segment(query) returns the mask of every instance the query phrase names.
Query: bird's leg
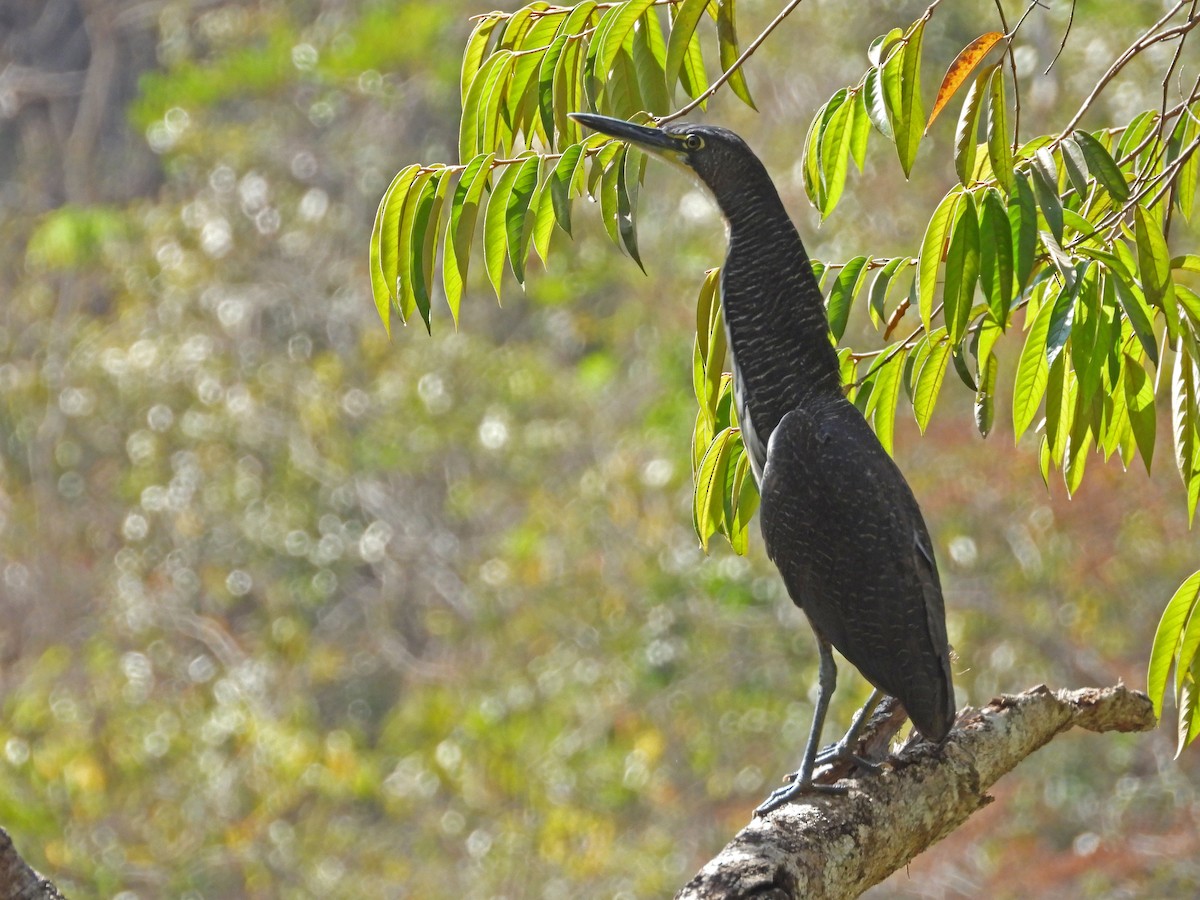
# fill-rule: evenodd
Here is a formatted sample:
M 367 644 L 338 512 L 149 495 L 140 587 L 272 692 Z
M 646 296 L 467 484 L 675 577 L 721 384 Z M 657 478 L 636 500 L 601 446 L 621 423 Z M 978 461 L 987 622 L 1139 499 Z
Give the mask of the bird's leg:
M 886 694 L 875 688 L 864 705 L 855 715 L 847 732 L 838 742 L 822 749 L 816 756 L 815 765 L 818 767 L 844 760 L 852 762 L 868 771 L 875 772 L 879 770 L 878 764 L 865 759 L 856 754 L 852 751 L 871 715 Z
M 755 815 L 763 815 L 775 809 L 802 793 L 817 791 L 829 793 L 841 793 L 841 789 L 831 785 L 814 785 L 812 780 L 823 724 L 836 683 L 836 666 L 830 644 L 818 636 L 818 646 L 820 657 L 818 695 L 811 728 L 800 768 L 792 777 L 791 782 L 773 791 L 765 801 L 756 808 Z

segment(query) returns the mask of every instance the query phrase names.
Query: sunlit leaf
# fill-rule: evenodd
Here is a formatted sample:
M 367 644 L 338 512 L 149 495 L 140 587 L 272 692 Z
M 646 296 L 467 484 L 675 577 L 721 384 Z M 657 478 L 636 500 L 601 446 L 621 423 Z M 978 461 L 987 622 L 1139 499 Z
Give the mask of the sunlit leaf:
M 987 140 L 989 157 L 997 182 L 1006 194 L 1013 191 L 1013 161 L 1007 125 L 1007 112 L 1003 69 L 998 63 L 985 70 L 988 76 L 988 127 Z
M 988 32 L 976 38 L 962 50 L 950 65 L 940 85 L 933 108 L 925 128 L 926 133 L 944 107 L 970 76 L 976 67 L 997 43 L 1005 37 L 1002 32 Z
M 617 10 L 608 28 L 603 32 L 597 53 L 596 73 L 602 77 L 606 77 L 618 53 L 639 19 L 657 0 L 626 0 Z
M 974 405 L 974 415 L 977 428 L 981 436 L 986 438 L 990 433 L 994 423 L 995 395 L 995 389 L 997 378 L 998 365 L 994 355 L 988 354 L 984 359 L 981 370 Z
M 968 187 L 973 183 L 978 149 L 978 131 L 984 96 L 987 92 L 989 75 L 985 69 L 973 82 L 963 103 L 956 129 L 954 159 L 956 172 L 961 183 Z
M 419 265 L 420 260 L 414 256 L 413 249 L 416 226 L 423 210 L 427 213 L 436 185 L 432 180 L 442 167 L 434 167 L 419 171 L 410 186 L 401 216 L 397 246 L 397 308 L 405 324 L 417 307 L 417 299 L 414 290 L 414 261 Z
M 1152 325 L 1152 312 L 1146 304 L 1139 287 L 1120 269 L 1112 269 L 1110 278 L 1106 280 L 1106 284 L 1111 285 L 1125 315 L 1144 350 L 1157 367 L 1159 360 L 1157 344 Z
M 1146 300 L 1150 305 L 1159 307 L 1165 314 L 1169 333 L 1173 338 L 1179 334 L 1178 312 L 1172 285 L 1170 255 L 1161 226 L 1157 218 L 1139 205 L 1135 207 L 1135 230 L 1139 271 Z
M 895 140 L 893 129 L 888 116 L 886 100 L 883 85 L 882 70 L 877 67 L 868 71 L 865 80 L 863 92 L 864 96 L 863 103 L 870 122 L 877 131 L 889 140 Z
M 913 263 L 912 259 L 908 257 L 896 257 L 888 261 L 878 272 L 872 284 L 869 294 L 869 309 L 873 321 L 877 328 L 881 323 L 884 316 L 886 301 L 895 273 L 901 268 L 907 268 Z
M 405 168 L 394 177 L 379 204 L 371 238 L 370 267 L 375 304 L 385 328 L 390 332 L 389 321 L 389 311 L 394 304 L 398 310 L 398 290 L 400 226 L 403 209 L 412 183 L 421 169 L 421 165 L 414 164 Z
M 1125 177 L 1112 157 L 1100 142 L 1092 135 L 1083 131 L 1077 131 L 1072 134 L 1081 150 L 1089 171 L 1104 188 L 1118 201 L 1126 201 L 1130 195 Z
M 921 320 L 926 330 L 930 330 L 935 297 L 937 273 L 941 264 L 949 227 L 961 196 L 961 190 L 955 187 L 940 202 L 928 224 L 922 242 L 920 256 L 918 262 L 918 302 Z
M 845 329 L 851 305 L 865 279 L 868 257 L 858 256 L 847 262 L 838 276 L 829 293 L 826 310 L 831 332 L 836 340 L 840 340 Z
M 930 334 L 928 352 L 915 375 L 915 382 L 913 390 L 913 406 L 915 418 L 919 428 L 923 434 L 931 417 L 943 382 L 952 347 L 947 337 L 945 328 L 940 328 Z
M 920 92 L 920 66 L 923 34 L 926 20 L 922 18 L 915 23 L 906 34 L 903 49 L 891 57 L 884 67 L 883 84 L 889 119 L 895 139 L 898 158 L 906 178 L 910 175 L 924 130 L 924 117 Z
M 710 0 L 684 0 L 674 10 L 667 42 L 666 62 L 664 67 L 668 88 L 673 92 L 676 81 L 682 82 L 689 95 L 694 97 L 705 89 L 693 83 L 696 72 L 689 72 L 689 62 L 694 67 L 695 61 L 689 61 L 690 50 L 695 34 L 696 27 Z
M 838 91 L 842 99 L 821 126 L 819 159 L 821 189 L 818 194 L 818 208 L 824 218 L 833 210 L 841 196 L 849 164 L 851 114 L 855 106 L 852 98 L 847 98 L 844 91 Z
M 1160 718 L 1169 672 L 1173 662 L 1189 667 L 1191 660 L 1175 662 L 1184 628 L 1200 599 L 1200 570 L 1190 576 L 1182 583 L 1166 606 L 1156 630 L 1151 651 L 1147 682 L 1147 693 L 1152 702 L 1155 716 Z
M 555 76 L 559 61 L 568 42 L 568 34 L 560 33 L 554 40 L 542 57 L 538 72 L 538 99 L 539 113 L 542 127 L 546 134 L 554 137 L 554 146 L 561 146 L 568 142 L 556 131 L 555 100 L 554 96 Z
M 979 236 L 980 255 L 979 268 L 980 283 L 993 317 L 999 324 L 1006 325 L 1009 307 L 1014 294 L 1013 288 L 1014 278 L 1013 247 L 1007 210 L 1000 194 L 995 188 L 989 188 L 984 194 L 980 209 Z
M 1014 173 L 1008 201 L 1007 212 L 1012 240 L 1015 283 L 1014 296 L 1023 292 L 1028 284 L 1033 270 L 1038 240 L 1037 216 L 1035 200 L 1032 189 L 1023 173 Z
M 864 104 L 864 94 L 861 90 L 852 100 L 851 121 L 848 126 L 850 133 L 850 154 L 858 169 L 861 173 L 864 167 L 870 129 L 870 121 Z
M 617 185 L 617 213 L 618 231 L 624 248 L 641 269 L 645 271 L 638 251 L 636 225 L 636 213 L 639 185 L 647 160 L 646 155 L 635 147 L 630 146 L 626 154 Z
M 717 29 L 721 69 L 728 72 L 740 55 L 736 31 L 735 14 L 735 0 L 717 0 Z M 727 83 L 737 97 L 750 107 L 756 109 L 748 88 L 742 67 L 733 71 Z
M 1026 341 L 1019 360 L 1015 378 L 1013 404 L 1014 439 L 1019 440 L 1032 422 L 1047 388 L 1048 366 L 1046 351 L 1046 342 L 1055 303 L 1047 301 L 1041 306 L 1027 334 Z
M 467 41 L 460 73 L 460 97 L 464 110 L 467 109 L 467 99 L 469 90 L 477 75 L 484 57 L 489 39 L 501 18 L 489 16 L 480 20 L 473 30 Z
M 659 19 L 652 7 L 644 13 L 635 30 L 633 44 L 633 60 L 639 89 L 645 103 L 645 109 L 655 115 L 666 115 L 671 103 L 664 68 L 666 46 Z
M 703 550 L 708 552 L 708 542 L 712 535 L 722 529 L 724 522 L 724 488 L 730 451 L 730 439 L 733 433 L 733 428 L 725 428 L 715 436 L 705 453 L 696 476 L 693 498 L 693 524 Z
M 749 454 L 743 453 L 738 460 L 733 482 L 733 515 L 728 529 L 731 546 L 735 553 L 744 556 L 748 548 L 749 524 L 759 505 L 760 497 L 749 464 Z
M 440 226 L 442 209 L 451 184 L 454 179 L 449 171 L 444 170 L 438 175 L 437 185 L 427 210 L 422 211 L 420 220 L 415 224 L 412 250 L 414 257 L 412 267 L 414 278 L 414 293 L 417 308 L 428 330 L 431 329 L 431 297 L 433 290 L 433 272 L 436 260 L 438 240 L 442 230 Z
M 503 270 L 507 249 L 507 233 L 506 214 L 508 199 L 512 189 L 512 185 L 524 163 L 518 164 L 510 164 L 505 167 L 494 183 L 484 216 L 484 254 L 485 268 L 490 282 L 499 301 L 501 295 L 501 285 Z
M 1060 145 L 1062 160 L 1070 183 L 1080 199 L 1086 199 L 1088 192 L 1087 182 L 1088 170 L 1085 157 L 1078 143 L 1070 137 L 1065 137 Z
M 1061 243 L 1063 232 L 1063 215 L 1061 201 L 1054 183 L 1041 167 L 1033 166 L 1031 173 L 1033 191 L 1051 234 L 1057 243 Z
M 901 350 L 894 354 L 889 353 L 882 356 L 882 363 L 875 372 L 875 382 L 871 398 L 872 424 L 879 442 L 890 455 L 893 451 L 894 425 L 906 354 Z
M 961 339 L 968 323 L 980 266 L 980 243 L 978 221 L 972 196 L 969 192 L 963 194 L 954 214 L 950 242 L 946 257 L 945 280 L 943 288 L 943 314 L 949 333 L 950 345 L 957 345 Z
M 1150 471 L 1156 436 L 1156 416 L 1153 384 L 1141 364 L 1129 354 L 1125 354 L 1125 376 L 1124 383 L 1126 406 L 1137 446 L 1148 474 Z

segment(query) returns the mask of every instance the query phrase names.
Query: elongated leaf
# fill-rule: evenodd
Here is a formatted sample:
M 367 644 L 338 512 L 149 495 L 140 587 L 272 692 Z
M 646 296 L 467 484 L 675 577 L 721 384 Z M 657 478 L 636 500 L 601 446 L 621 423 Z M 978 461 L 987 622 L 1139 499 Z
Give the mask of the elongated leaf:
M 961 195 L 961 190 L 955 187 L 939 203 L 926 229 L 918 262 L 918 301 L 921 320 L 927 331 L 931 330 L 931 322 L 935 296 L 937 275 L 942 259 L 950 224 Z
M 939 88 L 932 111 L 925 128 L 926 133 L 944 107 L 966 81 L 979 63 L 1004 36 L 1002 32 L 988 32 L 976 38 L 962 50 L 951 64 L 946 73 Z
M 869 307 L 872 320 L 878 329 L 884 317 L 885 307 L 890 287 L 895 273 L 902 267 L 906 268 L 911 265 L 912 259 L 908 257 L 897 257 L 889 260 L 878 272 L 870 290 L 869 299 Z
M 1013 187 L 1013 161 L 1007 124 L 1007 112 L 1003 69 L 998 62 L 987 70 L 988 80 L 988 150 L 990 162 L 998 184 L 1006 194 L 1011 194 Z
M 1026 341 L 1019 360 L 1014 384 L 1013 413 L 1014 437 L 1018 441 L 1031 424 L 1047 388 L 1048 366 L 1046 350 L 1047 337 L 1055 303 L 1047 300 L 1040 308 L 1027 334 Z
M 883 84 L 882 68 L 877 67 L 868 71 L 865 79 L 863 104 L 871 124 L 879 133 L 889 140 L 895 141 L 894 132 L 887 111 L 887 104 Z
M 877 438 L 889 455 L 893 454 L 894 425 L 906 354 L 902 350 L 889 358 L 889 354 L 884 355 L 885 362 L 875 371 L 875 382 L 871 397 L 872 422 Z
M 602 77 L 608 74 L 618 53 L 638 20 L 656 0 L 626 0 L 618 9 L 609 28 L 604 32 L 597 53 L 596 73 Z
M 1023 173 L 1014 173 L 1007 210 L 1012 240 L 1015 282 L 1014 295 L 1022 293 L 1028 284 L 1033 268 L 1038 240 L 1037 217 L 1035 199 L 1032 189 Z
M 494 155 L 489 153 L 476 156 L 468 163 L 459 180 L 452 201 L 451 210 L 444 243 L 443 266 L 443 284 L 449 309 L 457 329 L 459 308 L 469 266 L 470 251 L 482 193 L 488 181 Z
M 644 13 L 635 30 L 633 45 L 633 60 L 640 93 L 645 103 L 645 109 L 653 115 L 665 115 L 670 107 L 671 101 L 664 69 L 666 47 L 657 12 L 652 8 Z
M 407 200 L 410 187 L 421 169 L 421 165 L 413 164 L 402 170 L 393 178 L 378 207 L 371 240 L 370 265 L 373 293 L 378 312 L 385 327 L 390 333 L 389 312 L 392 305 L 399 309 L 398 301 L 399 291 L 398 283 L 399 263 L 400 228 L 403 209 Z
M 759 505 L 759 494 L 749 464 L 749 455 L 744 452 L 738 460 L 733 483 L 733 515 L 729 527 L 729 539 L 734 552 L 744 556 L 747 551 L 748 545 L 749 524 Z
M 637 243 L 636 220 L 636 210 L 640 180 L 646 164 L 646 154 L 631 145 L 626 154 L 617 185 L 617 223 L 622 245 L 631 257 L 645 273 L 645 268 L 640 258 Z
M 1151 321 L 1152 312 L 1146 304 L 1140 290 L 1122 269 L 1112 269 L 1110 278 L 1106 279 L 1106 284 L 1111 285 L 1130 325 L 1147 355 L 1157 367 L 1159 360 L 1157 344 Z
M 1117 200 L 1122 202 L 1128 199 L 1129 195 L 1128 185 L 1124 175 L 1115 161 L 1102 144 L 1092 135 L 1083 131 L 1077 131 L 1072 134 L 1080 148 L 1089 171 L 1104 188 Z
M 838 276 L 830 292 L 827 304 L 827 316 L 829 320 L 830 329 L 836 340 L 840 341 L 847 322 L 851 304 L 861 288 L 865 277 L 868 258 L 864 256 L 858 256 L 847 262 Z
M 1197 473 L 1197 424 L 1198 420 L 1196 367 L 1187 348 L 1179 347 L 1176 353 L 1172 377 L 1172 418 L 1176 465 L 1185 486 L 1191 493 L 1191 484 Z
M 1160 223 L 1157 218 L 1138 205 L 1135 209 L 1135 231 L 1138 254 L 1138 265 L 1143 289 L 1147 302 L 1162 309 L 1165 315 L 1170 335 L 1174 338 L 1179 334 L 1178 311 L 1174 296 L 1171 274 L 1170 256 Z
M 1056 187 L 1047 174 L 1040 167 L 1034 166 L 1032 170 L 1032 181 L 1033 191 L 1051 233 L 1056 243 L 1060 244 L 1062 240 L 1064 219 L 1061 202 Z
M 955 211 L 946 263 L 945 283 L 943 289 L 943 315 L 949 331 L 950 345 L 957 345 L 965 332 L 972 304 L 980 266 L 980 245 L 978 223 L 972 194 L 964 193 Z
M 864 168 L 870 130 L 870 121 L 864 105 L 864 94 L 860 91 L 852 100 L 851 122 L 848 127 L 850 131 L 850 154 L 858 169 L 861 173 Z
M 928 353 L 915 376 L 915 383 L 913 391 L 913 407 L 916 421 L 922 433 L 926 430 L 943 382 L 952 347 L 948 339 L 944 328 L 940 328 L 930 335 Z
M 417 305 L 414 290 L 414 255 L 412 251 L 415 227 L 427 202 L 431 202 L 435 186 L 431 181 L 441 167 L 420 170 L 409 187 L 400 220 L 397 244 L 397 290 L 396 307 L 406 325 Z
M 977 428 L 981 436 L 985 438 L 989 435 L 994 423 L 995 393 L 998 365 L 994 355 L 989 354 L 984 357 L 981 369 L 974 405 L 974 415 Z
M 1182 583 L 1166 606 L 1155 633 L 1150 659 L 1147 681 L 1147 694 L 1151 699 L 1156 717 L 1161 717 L 1163 703 L 1169 672 L 1179 650 L 1180 640 L 1185 626 L 1200 600 L 1200 570 L 1190 576 Z M 1190 660 L 1180 660 L 1177 664 L 1190 665 Z
M 720 61 L 722 70 L 729 71 L 740 55 L 736 30 L 735 15 L 735 0 L 717 0 L 717 27 Z M 737 68 L 727 83 L 736 96 L 753 109 L 757 109 L 748 88 L 742 68 Z
M 956 130 L 954 159 L 956 172 L 962 184 L 969 188 L 973 182 L 978 148 L 978 130 L 983 98 L 987 92 L 988 74 L 985 69 L 973 82 L 963 103 Z
M 724 493 L 730 449 L 730 439 L 733 433 L 733 428 L 725 428 L 715 436 L 705 453 L 696 476 L 693 498 L 693 524 L 703 550 L 707 553 L 709 539 L 724 526 Z
M 577 171 L 583 164 L 583 147 L 578 144 L 573 144 L 565 150 L 555 166 L 550 178 L 550 189 L 555 219 L 564 232 L 571 234 L 571 191 Z
M 497 128 L 499 120 L 501 102 L 505 94 L 505 86 L 512 73 L 514 59 L 510 51 L 498 51 L 486 60 L 469 91 L 460 122 L 459 151 L 460 161 L 469 159 L 480 152 L 492 152 L 497 150 Z
M 525 261 L 527 257 L 532 230 L 532 222 L 529 214 L 531 202 L 538 184 L 539 157 L 531 156 L 519 166 L 505 202 L 505 230 L 510 266 L 519 284 L 524 284 Z
M 984 193 L 980 211 L 979 234 L 980 258 L 979 269 L 980 283 L 995 321 L 1003 326 L 1007 323 L 1008 312 L 1013 296 L 1014 273 L 1013 250 L 1009 221 L 1003 199 L 996 189 L 990 188 Z
M 484 216 L 484 252 L 485 268 L 498 300 L 501 296 L 501 287 L 503 268 L 507 250 L 507 223 L 506 218 L 507 206 L 513 183 L 525 161 L 519 164 L 515 163 L 506 166 L 496 180 Z
M 852 112 L 855 106 L 852 98 L 846 98 L 843 92 L 839 91 L 844 97 L 821 127 L 819 160 L 821 189 L 818 194 L 818 208 L 824 219 L 833 209 L 841 196 L 849 163 L 849 155 L 851 139 Z
M 668 88 L 673 92 L 675 83 L 680 79 L 688 53 L 688 48 L 700 19 L 709 0 L 684 0 L 675 10 L 667 43 L 666 61 L 664 67 Z
M 1126 405 L 1131 425 L 1138 449 L 1149 475 L 1156 437 L 1156 419 L 1153 384 L 1141 364 L 1127 353 L 1125 357 L 1125 374 L 1124 385 Z
M 924 130 L 924 117 L 920 92 L 920 68 L 923 34 L 926 19 L 922 18 L 911 27 L 906 35 L 903 49 L 895 54 L 884 67 L 883 82 L 889 117 L 895 138 L 898 158 L 906 178 L 910 175 Z
M 421 315 L 428 331 L 431 331 L 431 297 L 433 289 L 433 272 L 436 261 L 438 238 L 442 230 L 440 226 L 442 209 L 451 184 L 454 180 L 450 171 L 444 170 L 436 176 L 436 187 L 427 210 L 423 210 L 414 227 L 412 252 L 414 256 L 412 267 L 414 279 L 414 295 L 417 309 Z
M 1088 192 L 1088 171 L 1085 157 L 1078 143 L 1070 137 L 1065 137 L 1062 142 L 1060 149 L 1063 163 L 1070 183 L 1081 200 L 1086 199 Z
M 1198 181 L 1200 181 L 1200 152 L 1193 151 L 1180 168 L 1175 183 L 1175 201 L 1184 218 L 1191 221 L 1195 204 Z M 1180 141 L 1181 150 L 1190 146 L 1200 134 L 1200 105 L 1194 104 L 1183 116 Z
M 501 19 L 489 16 L 480 20 L 467 40 L 460 75 L 460 101 L 466 110 L 469 90 L 479 70 L 485 54 L 488 41 Z

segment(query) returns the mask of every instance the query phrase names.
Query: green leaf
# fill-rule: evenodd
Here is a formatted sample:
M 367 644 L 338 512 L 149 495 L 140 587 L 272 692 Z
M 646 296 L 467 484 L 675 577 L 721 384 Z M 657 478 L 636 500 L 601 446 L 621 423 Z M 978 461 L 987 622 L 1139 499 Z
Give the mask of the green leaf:
M 717 0 L 717 28 L 720 62 L 723 71 L 728 71 L 740 56 L 735 21 L 735 0 Z M 748 89 L 742 68 L 737 68 L 729 78 L 728 84 L 736 96 L 753 109 L 757 109 Z
M 1192 498 L 1192 486 L 1200 472 L 1197 462 L 1197 426 L 1198 420 L 1196 367 L 1187 348 L 1179 346 L 1176 353 L 1172 379 L 1172 417 L 1176 464 L 1184 484 L 1189 494 L 1189 523 L 1194 512 L 1194 502 Z
M 1042 211 L 1051 234 L 1057 243 L 1061 244 L 1064 224 L 1062 206 L 1057 190 L 1044 171 L 1040 167 L 1034 166 L 1031 173 L 1034 194 Z
M 421 165 L 413 164 L 402 170 L 394 177 L 379 204 L 371 238 L 370 265 L 373 295 L 378 312 L 386 330 L 390 333 L 389 312 L 393 304 L 398 309 L 399 289 L 398 285 L 400 233 L 401 218 L 411 185 L 421 169 Z
M 510 265 L 518 283 L 524 285 L 524 273 L 530 238 L 532 234 L 532 222 L 529 215 L 530 205 L 538 184 L 539 157 L 531 156 L 522 162 L 512 183 L 505 204 L 505 230 Z
M 1022 294 L 1028 284 L 1033 270 L 1038 239 L 1037 217 L 1035 201 L 1032 189 L 1023 173 L 1014 173 L 1007 210 L 1012 240 L 1015 283 L 1015 294 Z
M 1079 144 L 1070 137 L 1065 137 L 1060 145 L 1062 161 L 1070 183 L 1081 200 L 1086 199 L 1088 194 L 1088 171 L 1085 157 Z
M 556 221 L 563 231 L 571 236 L 571 194 L 577 171 L 583 163 L 583 147 L 578 144 L 573 144 L 565 150 L 555 166 L 549 180 L 551 198 Z
M 1200 570 L 1187 578 L 1177 590 L 1165 608 L 1157 628 L 1152 646 L 1147 681 L 1147 693 L 1152 702 L 1155 716 L 1161 718 L 1168 675 L 1173 661 L 1178 665 L 1190 666 L 1191 660 L 1175 660 L 1184 628 L 1200 599 Z
M 496 150 L 496 126 L 499 113 L 500 102 L 504 94 L 504 86 L 511 75 L 514 64 L 512 52 L 499 51 L 488 58 L 473 82 L 464 105 L 460 121 L 459 152 L 460 161 L 467 160 L 481 152 L 491 152 Z
M 1121 307 L 1134 332 L 1146 353 L 1157 367 L 1159 361 L 1157 343 L 1153 330 L 1151 320 L 1152 312 L 1146 304 L 1141 292 L 1121 268 L 1110 269 L 1111 277 L 1106 280 L 1106 284 L 1112 286 Z
M 848 127 L 850 132 L 850 153 L 860 173 L 864 168 L 870 129 L 870 121 L 864 103 L 864 93 L 860 90 L 852 99 L 852 106 L 851 121 Z
M 624 248 L 641 269 L 646 272 L 638 251 L 636 227 L 636 210 L 640 180 L 645 168 L 647 157 L 643 152 L 631 146 L 626 154 L 617 185 L 617 217 L 618 231 Z
M 864 83 L 864 96 L 863 103 L 870 123 L 879 133 L 889 140 L 894 141 L 895 137 L 888 115 L 888 110 L 883 84 L 882 70 L 877 67 L 868 71 Z
M 986 68 L 974 80 L 964 100 L 956 128 L 954 160 L 956 172 L 961 183 L 967 187 L 972 186 L 978 147 L 977 139 L 980 115 L 983 107 L 982 101 L 987 89 L 990 72 Z
M 1191 222 L 1197 189 L 1197 183 L 1200 178 L 1200 152 L 1193 151 L 1180 168 L 1175 180 L 1175 201 L 1183 217 Z M 1200 134 L 1200 105 L 1194 104 L 1182 117 L 1183 121 L 1180 139 L 1181 149 L 1190 146 Z
M 851 139 L 851 113 L 855 105 L 852 98 L 846 99 L 845 91 L 838 91 L 843 98 L 821 126 L 819 160 L 821 189 L 818 193 L 818 208 L 823 218 L 828 216 L 836 205 L 842 193 L 849 163 L 849 155 Z
M 619 248 L 623 248 L 619 228 L 619 209 L 618 182 L 628 150 L 628 145 L 622 143 L 618 152 L 609 165 L 604 168 L 600 184 L 600 200 L 603 223 L 610 238 Z
M 435 176 L 436 188 L 430 200 L 428 209 L 421 211 L 421 215 L 414 225 L 412 252 L 414 256 L 412 267 L 414 278 L 414 294 L 416 305 L 429 332 L 431 329 L 431 298 L 433 287 L 433 271 L 436 260 L 438 237 L 441 232 L 440 224 L 442 208 L 452 180 L 451 171 L 443 170 Z
M 602 77 L 607 76 L 620 50 L 639 19 L 657 0 L 628 0 L 616 8 L 617 12 L 612 17 L 611 24 L 603 33 L 597 53 L 596 74 Z
M 885 65 L 883 75 L 884 94 L 886 99 L 889 119 L 895 139 L 899 160 L 906 179 L 909 175 L 924 131 L 925 119 L 920 93 L 920 65 L 923 34 L 926 19 L 922 18 L 911 26 L 905 37 L 905 43 L 902 49 L 891 57 Z
M 444 243 L 443 264 L 443 283 L 449 308 L 457 329 L 459 308 L 469 266 L 470 251 L 482 193 L 489 180 L 494 155 L 489 153 L 476 156 L 467 165 L 458 182 L 452 202 L 450 216 Z
M 1014 186 L 1013 175 L 1013 161 L 1007 126 L 1007 112 L 1005 92 L 1004 75 L 1002 66 L 998 63 L 992 66 L 988 74 L 989 84 L 988 109 L 988 152 L 992 168 L 998 183 L 1006 194 L 1011 194 Z
M 961 196 L 961 189 L 955 186 L 939 203 L 926 229 L 922 242 L 920 256 L 918 262 L 918 302 L 921 320 L 927 332 L 931 329 L 937 274 L 941 263 L 949 226 Z
M 1135 440 L 1149 475 L 1156 437 L 1156 416 L 1153 384 L 1139 361 L 1126 352 L 1124 356 L 1124 386 L 1126 405 Z
M 947 252 L 945 282 L 943 288 L 943 316 L 949 330 L 950 345 L 957 345 L 963 336 L 968 322 L 980 266 L 980 241 L 978 223 L 973 197 L 969 192 L 964 194 L 955 211 L 949 248 Z
M 647 111 L 654 115 L 665 115 L 671 104 L 664 68 L 666 47 L 658 16 L 654 9 L 649 9 L 641 18 L 635 30 L 633 45 L 633 59 L 639 90 L 645 102 Z
M 1106 189 L 1112 197 L 1121 202 L 1127 201 L 1129 194 L 1128 186 L 1124 176 L 1116 162 L 1101 143 L 1092 135 L 1083 131 L 1075 131 L 1073 135 L 1081 150 L 1090 172 L 1096 179 L 1098 183 Z
M 1014 439 L 1018 441 L 1031 424 L 1047 388 L 1048 366 L 1046 350 L 1047 337 L 1055 303 L 1048 301 L 1043 303 L 1029 329 L 1017 368 L 1014 387 L 1013 410 Z
M 878 329 L 884 317 L 886 301 L 893 278 L 897 270 L 911 265 L 913 261 L 910 257 L 897 257 L 889 260 L 878 272 L 872 284 L 869 295 L 869 309 L 873 321 Z
M 710 0 L 685 0 L 675 9 L 667 42 L 666 61 L 664 67 L 668 88 L 673 92 L 675 83 L 683 78 L 684 69 L 689 53 L 689 48 L 699 20 Z M 695 96 L 690 90 L 688 95 Z
M 496 180 L 484 216 L 484 252 L 485 268 L 498 300 L 501 296 L 501 288 L 503 269 L 507 248 L 507 206 L 513 183 L 525 162 L 508 164 Z
M 896 408 L 898 402 L 906 354 L 901 348 L 896 354 L 887 353 L 882 356 L 883 361 L 874 373 L 875 379 L 870 401 L 872 421 L 877 438 L 889 455 L 893 455 L 893 443 Z
M 846 327 L 850 307 L 865 279 L 868 256 L 858 256 L 847 262 L 839 274 L 830 292 L 826 310 L 830 329 L 836 341 L 840 341 Z
M 1178 311 L 1174 296 L 1171 274 L 1170 256 L 1160 223 L 1156 217 L 1145 210 L 1140 204 L 1135 209 L 1135 232 L 1138 255 L 1138 264 L 1143 290 L 1148 303 L 1163 310 L 1171 337 L 1175 338 L 1179 333 Z
M 980 213 L 979 230 L 980 259 L 979 266 L 980 283 L 994 320 L 1003 326 L 1007 324 L 1009 307 L 1014 295 L 1014 266 L 1010 224 L 1004 202 L 998 190 L 989 187 L 983 196 Z
M 928 353 L 915 376 L 915 383 L 913 391 L 913 404 L 914 414 L 919 428 L 924 434 L 934 409 L 935 403 L 943 382 L 952 347 L 947 337 L 945 328 L 940 328 L 930 334 Z
M 981 370 L 974 406 L 974 413 L 977 429 L 982 437 L 986 438 L 990 433 L 994 423 L 995 393 L 998 365 L 994 355 L 988 354 L 984 359 Z
M 431 181 L 439 169 L 433 168 L 418 172 L 409 189 L 400 221 L 397 245 L 397 308 L 405 324 L 418 306 L 414 289 L 415 274 L 414 259 L 419 263 L 413 252 L 414 234 L 423 210 L 427 213 L 435 187 Z
M 466 110 L 469 90 L 479 71 L 489 39 L 501 18 L 488 16 L 480 20 L 467 40 L 460 75 L 460 101 Z
M 747 551 L 748 545 L 749 524 L 759 505 L 759 494 L 749 464 L 749 456 L 744 452 L 738 459 L 733 482 L 733 514 L 729 529 L 730 542 L 734 552 L 744 556 Z
M 703 550 L 707 553 L 709 540 L 713 534 L 721 530 L 724 524 L 724 490 L 731 445 L 730 439 L 734 432 L 734 428 L 725 428 L 716 435 L 706 450 L 696 476 L 693 497 L 693 524 Z
M 556 127 L 556 113 L 554 93 L 555 85 L 555 77 L 562 54 L 568 43 L 568 34 L 564 32 L 558 35 L 544 54 L 538 72 L 538 83 L 539 113 L 542 127 L 546 134 L 554 138 L 553 145 L 560 148 L 564 143 L 563 136 L 558 133 Z M 594 0 L 585 0 L 591 3 L 594 7 Z M 575 19 L 574 14 L 567 20 Z

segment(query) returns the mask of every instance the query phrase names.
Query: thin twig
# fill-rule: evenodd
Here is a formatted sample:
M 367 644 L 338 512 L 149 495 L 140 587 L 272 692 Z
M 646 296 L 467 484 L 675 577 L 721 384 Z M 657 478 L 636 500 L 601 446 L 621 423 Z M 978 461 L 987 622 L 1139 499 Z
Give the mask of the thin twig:
M 751 56 L 773 31 L 792 13 L 802 0 L 791 0 L 746 48 L 738 58 L 712 84 L 709 88 L 680 109 L 666 116 L 655 118 L 655 122 L 661 126 L 686 114 L 713 96 Z
M 1076 0 L 1072 0 L 1068 17 L 1068 21 L 1058 50 L 1051 62 L 1044 71 L 1042 75 L 1048 75 L 1062 54 L 1065 48 L 1073 22 L 1076 6 Z

